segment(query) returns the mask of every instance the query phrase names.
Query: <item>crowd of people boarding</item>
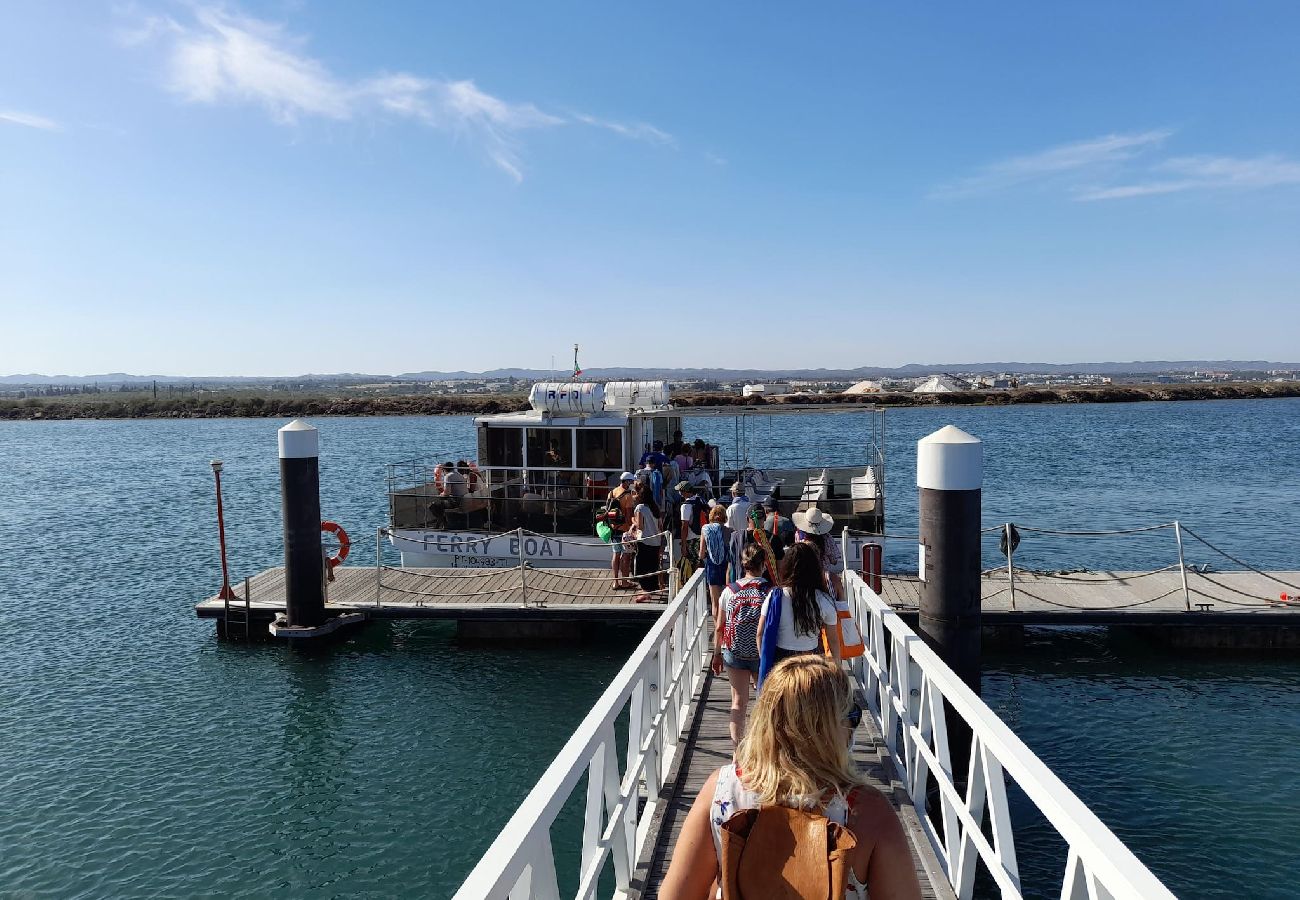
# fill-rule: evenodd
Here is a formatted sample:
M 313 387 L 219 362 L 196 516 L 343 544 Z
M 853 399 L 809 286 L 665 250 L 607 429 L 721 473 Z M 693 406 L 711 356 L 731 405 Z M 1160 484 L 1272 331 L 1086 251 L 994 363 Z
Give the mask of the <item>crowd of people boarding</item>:
M 851 758 L 852 733 L 863 715 L 841 661 L 844 561 L 831 516 L 814 506 L 785 518 L 774 499 L 759 507 L 740 481 L 732 485 L 727 502 L 714 497 L 703 462 L 704 443 L 686 444 L 678 433 L 670 446 L 652 445 L 637 471 L 623 472 L 603 514 L 614 546 L 610 572 L 616 589 L 638 589 L 637 602 L 660 598 L 666 581 L 668 541 L 678 542 L 676 558 L 692 569 L 702 568 L 709 591 L 714 633 L 713 673 L 728 677 L 731 697 L 729 728 L 734 760 L 709 776 L 683 824 L 660 896 L 703 900 L 772 897 L 918 898 L 921 891 L 901 824 L 889 800 L 862 781 Z M 854 627 L 843 640 L 861 642 Z

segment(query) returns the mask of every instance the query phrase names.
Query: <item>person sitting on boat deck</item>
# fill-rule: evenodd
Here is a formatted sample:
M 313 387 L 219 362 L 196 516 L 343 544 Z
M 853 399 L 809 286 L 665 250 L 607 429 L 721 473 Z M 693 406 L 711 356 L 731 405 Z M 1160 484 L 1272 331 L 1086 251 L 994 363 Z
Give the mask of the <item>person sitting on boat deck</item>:
M 787 547 L 794 543 L 796 536 L 796 530 L 791 518 L 780 516 L 780 503 L 776 497 L 769 497 L 764 505 L 767 511 L 764 521 L 764 529 L 768 535 L 770 545 L 776 560 L 781 561 Z
M 839 542 L 830 534 L 834 525 L 834 519 L 815 506 L 805 511 L 795 512 L 791 517 L 797 530 L 795 540 L 809 544 L 817 549 L 825 575 L 825 582 L 829 593 L 837 600 L 842 596 L 842 586 L 840 581 L 845 565 Z
M 679 429 L 673 432 L 673 440 L 666 445 L 664 451 L 669 458 L 675 457 L 684 445 L 682 433 Z
M 706 499 L 712 498 L 713 492 L 713 485 L 711 477 L 705 468 L 703 462 L 694 461 L 691 468 L 685 476 L 696 488 L 698 493 Z
M 737 481 L 731 485 L 731 503 L 727 506 L 726 522 L 731 531 L 731 549 L 732 579 L 739 577 L 739 557 L 749 525 L 749 514 L 751 502 L 746 493 L 744 483 Z
M 719 599 L 719 614 L 715 623 L 715 637 L 712 671 L 719 676 L 725 667 L 731 690 L 731 699 L 729 728 L 733 749 L 737 747 L 744 732 L 746 712 L 752 685 L 756 682 L 759 668 L 759 646 L 757 640 L 757 628 L 762 606 L 771 585 L 763 575 L 767 561 L 763 551 L 757 544 L 749 544 L 742 551 L 741 566 L 745 576 L 724 587 Z
M 679 533 L 682 557 L 691 560 L 692 564 L 698 567 L 700 560 L 698 553 L 703 526 L 708 521 L 709 509 L 706 500 L 698 494 L 694 486 L 689 481 L 683 480 L 676 484 L 676 490 L 684 498 L 679 509 L 680 528 Z
M 819 814 L 847 829 L 857 842 L 848 853 L 847 898 L 885 900 L 919 900 L 922 895 L 907 837 L 892 804 L 879 790 L 864 784 L 851 755 L 852 737 L 863 712 L 853 701 L 853 687 L 847 675 L 831 661 L 811 656 L 786 660 L 774 669 L 757 700 L 734 763 L 722 767 L 708 776 L 684 821 L 673 848 L 669 870 L 659 888 L 659 896 L 679 900 L 713 900 L 718 894 L 723 869 L 723 830 L 734 814 L 789 816 L 777 806 Z M 735 875 L 779 880 L 786 865 L 827 879 L 827 828 L 819 828 L 817 856 L 804 853 L 801 839 L 794 843 L 793 857 L 753 853 L 740 858 Z M 778 829 L 788 834 L 790 824 L 778 821 Z
M 716 503 L 710 509 L 707 523 L 702 527 L 699 549 L 699 557 L 705 567 L 705 581 L 709 588 L 711 600 L 711 613 L 716 623 L 719 615 L 719 599 L 723 588 L 728 582 L 727 572 L 731 551 L 731 532 L 726 524 L 726 507 Z
M 625 471 L 620 475 L 620 485 L 610 492 L 606 508 L 606 520 L 613 531 L 611 568 L 614 590 L 635 589 L 637 585 L 630 579 L 635 547 L 624 543 L 623 538 L 633 521 L 633 513 L 636 503 L 635 497 L 636 479 L 633 473 Z
M 465 476 L 459 473 L 452 462 L 448 461 L 441 464 L 443 471 L 442 481 L 439 496 L 434 498 L 428 507 L 433 518 L 434 527 L 446 530 L 448 526 L 446 515 L 448 511 L 459 509 L 461 501 L 468 492 L 468 482 Z
M 659 511 L 649 484 L 643 482 L 639 486 L 632 518 L 632 526 L 628 533 L 628 540 L 634 541 L 635 551 L 634 560 L 636 579 L 642 590 L 633 598 L 636 603 L 654 600 L 654 593 L 659 587 L 660 560 L 664 537 L 660 532 Z
M 478 486 L 480 479 L 479 473 L 475 465 L 465 460 L 459 460 L 456 464 L 456 470 L 466 477 L 467 483 L 467 493 L 474 493 Z
M 768 620 L 772 594 L 764 603 L 758 629 L 759 647 L 763 646 L 763 636 L 767 627 L 778 628 L 774 663 L 794 655 L 820 652 L 823 630 L 830 657 L 838 664 L 840 656 L 837 607 L 834 600 L 824 589 L 824 578 L 820 558 L 815 548 L 807 542 L 797 542 L 790 547 L 781 564 L 779 581 L 782 592 L 779 621 L 773 622 Z

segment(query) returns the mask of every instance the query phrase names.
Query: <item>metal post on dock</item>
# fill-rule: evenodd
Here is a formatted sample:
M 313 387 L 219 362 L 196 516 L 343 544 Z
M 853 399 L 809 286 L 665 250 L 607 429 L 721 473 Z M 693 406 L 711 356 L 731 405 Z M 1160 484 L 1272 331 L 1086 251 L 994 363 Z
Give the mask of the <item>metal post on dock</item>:
M 921 637 L 977 696 L 981 693 L 981 570 L 981 515 L 983 456 L 982 441 L 950 424 L 917 442 L 917 482 L 919 493 L 919 564 L 920 590 L 918 631 Z M 953 709 L 947 706 L 945 714 L 953 778 L 964 786 L 970 758 L 972 735 L 970 725 Z
M 524 529 L 520 526 L 516 531 L 517 555 L 520 577 L 521 595 L 524 608 L 528 607 L 526 572 L 526 565 L 524 551 L 524 540 L 523 542 Z
M 1183 592 L 1185 597 L 1186 611 L 1191 612 L 1192 608 L 1187 579 L 1183 545 L 1180 522 L 1175 519 L 1174 526 L 1178 550 L 1179 566 Z
M 304 421 L 296 419 L 278 431 L 283 526 L 285 553 L 286 619 L 289 627 L 317 627 L 325 622 L 323 579 L 320 574 L 323 561 L 319 484 L 319 431 Z
M 949 425 L 918 441 L 917 470 L 920 520 L 919 572 L 920 580 L 919 632 L 924 639 L 975 693 L 980 692 L 981 616 L 981 511 L 983 458 L 982 441 L 955 427 Z
M 677 555 L 676 550 L 677 540 L 672 534 L 666 534 L 668 567 L 669 571 L 667 581 L 669 593 L 667 598 L 670 602 L 677 594 L 680 586 L 679 581 L 679 574 L 677 566 Z
M 1012 524 L 1007 522 L 1004 526 L 1004 532 L 1007 550 L 1007 569 L 1009 582 L 1010 602 L 1010 607 L 1013 612 L 1016 608 L 1015 601 L 1014 567 L 1013 562 L 1014 552 L 1015 546 L 1012 539 Z
M 381 600 L 382 578 L 382 563 L 381 559 L 382 543 L 384 529 L 382 526 L 377 528 L 376 541 L 376 567 L 375 590 L 375 605 L 377 609 L 382 605 Z
M 211 465 L 215 480 L 217 513 L 219 533 L 220 554 L 222 571 L 222 586 L 217 598 L 227 602 L 231 599 L 236 599 L 229 580 L 224 524 L 223 503 L 221 485 L 221 475 L 224 463 L 220 460 L 212 460 Z

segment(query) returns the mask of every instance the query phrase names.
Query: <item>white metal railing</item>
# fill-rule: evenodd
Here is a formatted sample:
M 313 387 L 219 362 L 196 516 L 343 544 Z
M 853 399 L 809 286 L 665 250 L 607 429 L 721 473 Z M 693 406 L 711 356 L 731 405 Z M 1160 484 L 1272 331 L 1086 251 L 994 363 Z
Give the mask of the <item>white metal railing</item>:
M 455 894 L 455 900 L 494 898 L 559 900 L 558 881 L 551 841 L 551 826 L 584 774 L 588 777 L 577 898 L 593 898 L 607 863 L 612 857 L 616 896 L 625 893 L 657 807 L 663 780 L 678 751 L 682 732 L 690 721 L 691 701 L 704 673 L 709 651 L 709 594 L 702 572 L 696 572 L 676 596 L 593 707 Z M 627 710 L 626 756 L 621 772 L 617 753 L 616 720 Z
M 1174 896 L 1137 858 L 905 623 L 854 571 L 845 572 L 848 600 L 862 631 L 867 652 L 852 662 L 871 712 L 949 882 L 962 900 L 973 896 L 977 864 L 981 862 L 1006 899 L 1023 897 L 1004 778 L 1010 777 L 1062 837 L 1068 848 L 1061 891 L 1062 900 L 1100 900 L 1104 898 L 1152 900 Z M 944 707 L 953 710 L 971 729 L 969 764 L 964 795 L 954 782 Z M 927 814 L 928 778 L 937 784 L 941 833 Z M 991 843 L 983 826 L 986 812 Z

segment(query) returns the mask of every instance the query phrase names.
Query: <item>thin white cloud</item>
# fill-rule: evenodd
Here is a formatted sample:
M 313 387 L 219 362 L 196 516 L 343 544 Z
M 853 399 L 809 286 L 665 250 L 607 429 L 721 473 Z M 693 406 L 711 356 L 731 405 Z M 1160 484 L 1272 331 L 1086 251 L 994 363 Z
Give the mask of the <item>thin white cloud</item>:
M 673 136 L 652 125 L 642 122 L 622 122 L 605 119 L 581 113 L 574 113 L 573 117 L 575 121 L 595 127 L 605 129 L 628 139 L 645 141 L 650 143 L 671 146 L 675 146 L 676 142 Z
M 164 17 L 139 17 L 136 26 L 119 32 L 119 39 L 129 47 L 161 41 L 167 54 L 167 88 L 193 104 L 246 103 L 262 106 L 277 123 L 293 124 L 306 117 L 345 121 L 371 115 L 388 115 L 464 136 L 477 143 L 492 162 L 518 182 L 523 180 L 519 135 L 525 131 L 578 123 L 609 130 L 627 138 L 672 145 L 673 137 L 649 124 L 611 121 L 584 114 L 561 116 L 543 111 L 532 103 L 507 101 L 481 90 L 472 80 L 429 79 L 401 71 L 353 81 L 332 73 L 326 65 L 306 54 L 306 40 L 288 33 L 282 26 L 215 6 L 195 5 L 191 24 Z
M 1012 157 L 983 166 L 972 175 L 934 189 L 929 196 L 936 199 L 960 199 L 984 195 L 1031 183 L 1077 176 L 1081 173 L 1091 173 L 1123 163 L 1159 146 L 1173 133 L 1169 130 L 1161 129 L 1131 134 L 1112 134 L 1086 140 L 1063 144 L 1032 154 Z
M 703 155 L 706 161 L 715 166 L 723 167 L 728 165 L 728 161 L 725 157 L 707 150 Z
M 58 123 L 46 117 L 14 110 L 0 110 L 0 122 L 42 130 L 56 131 L 62 129 Z
M 1146 179 L 1132 183 L 1081 191 L 1075 198 L 1081 201 L 1096 201 L 1204 190 L 1246 190 L 1285 186 L 1300 185 L 1300 163 L 1277 155 L 1269 155 L 1255 158 L 1241 158 L 1222 156 L 1194 156 L 1170 158 L 1152 167 Z

